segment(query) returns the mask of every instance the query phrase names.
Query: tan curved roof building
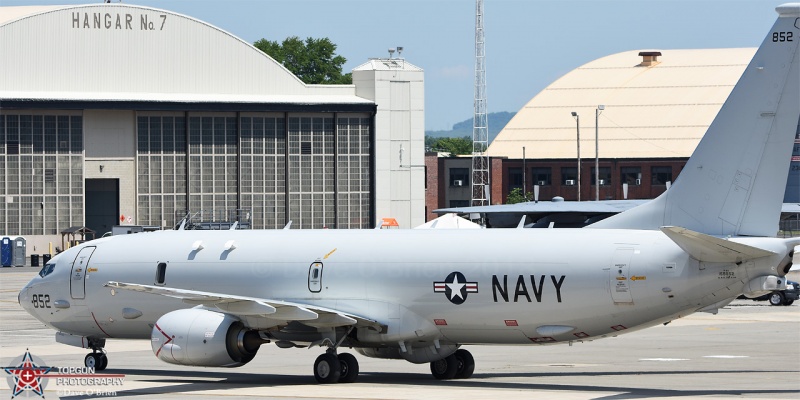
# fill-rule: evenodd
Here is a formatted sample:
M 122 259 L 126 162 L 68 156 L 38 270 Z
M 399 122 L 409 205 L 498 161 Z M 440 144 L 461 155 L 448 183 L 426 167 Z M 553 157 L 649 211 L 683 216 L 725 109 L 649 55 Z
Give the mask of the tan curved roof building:
M 689 157 L 755 53 L 755 48 L 735 49 L 694 49 L 690 50 L 628 51 L 604 57 L 590 62 L 566 74 L 538 94 L 524 106 L 491 143 L 488 152 L 491 157 L 521 158 L 523 145 L 528 159 L 574 159 L 576 155 L 576 122 L 570 112 L 577 112 L 580 118 L 582 158 L 595 158 L 595 111 L 598 105 L 606 106 L 599 118 L 599 155 L 604 159 Z

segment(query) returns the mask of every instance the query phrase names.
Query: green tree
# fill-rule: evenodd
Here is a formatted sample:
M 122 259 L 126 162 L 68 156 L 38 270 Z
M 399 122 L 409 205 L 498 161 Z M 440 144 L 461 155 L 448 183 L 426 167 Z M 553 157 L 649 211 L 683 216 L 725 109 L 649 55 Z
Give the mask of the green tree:
M 445 137 L 443 138 L 436 138 L 428 142 L 426 138 L 426 143 L 432 151 L 436 151 L 449 152 L 453 155 L 461 155 L 472 154 L 473 148 L 472 140 L 468 137 L 455 138 Z
M 352 73 L 342 74 L 342 67 L 346 60 L 343 56 L 334 54 L 337 46 L 327 38 L 317 39 L 309 37 L 304 41 L 295 36 L 287 38 L 281 43 L 264 39 L 263 38 L 255 42 L 254 46 L 267 54 L 280 63 L 304 82 L 308 84 L 352 84 Z
M 532 193 L 528 192 L 527 196 L 523 196 L 521 188 L 513 188 L 509 193 L 507 197 L 506 204 L 514 204 L 523 202 L 527 202 L 529 199 L 533 197 Z

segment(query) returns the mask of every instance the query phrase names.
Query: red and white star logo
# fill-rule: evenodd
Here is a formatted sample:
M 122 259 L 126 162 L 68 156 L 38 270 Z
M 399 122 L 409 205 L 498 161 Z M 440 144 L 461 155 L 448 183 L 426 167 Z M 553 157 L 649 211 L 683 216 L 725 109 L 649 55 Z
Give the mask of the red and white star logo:
M 13 387 L 10 379 L 9 384 L 12 390 L 12 399 L 24 391 L 31 391 L 44 398 L 43 392 L 44 388 L 42 384 L 42 377 L 51 371 L 52 367 L 37 366 L 29 352 L 27 348 L 20 364 L 15 367 L 12 366 L 4 368 L 7 374 L 11 375 L 13 379 Z

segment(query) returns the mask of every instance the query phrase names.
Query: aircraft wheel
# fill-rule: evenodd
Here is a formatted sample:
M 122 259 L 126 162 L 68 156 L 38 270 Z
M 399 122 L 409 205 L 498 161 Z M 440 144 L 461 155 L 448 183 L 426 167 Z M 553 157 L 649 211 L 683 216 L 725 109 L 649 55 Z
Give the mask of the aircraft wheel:
M 90 353 L 85 356 L 84 363 L 85 367 L 89 368 L 93 368 L 96 370 L 100 370 L 99 367 L 101 363 L 101 360 L 99 356 L 103 354 L 97 353 Z
M 451 355 L 443 359 L 431 362 L 430 365 L 431 372 L 436 379 L 443 380 L 453 379 L 456 375 L 458 371 L 459 363 L 455 355 Z
M 789 305 L 793 304 L 794 300 L 789 299 L 785 299 L 787 300 L 784 300 L 783 305 L 787 306 L 791 306 Z
M 314 375 L 317 382 L 325 384 L 338 382 L 341 374 L 341 364 L 336 354 L 330 353 L 324 353 L 317 358 L 314 364 Z
M 777 291 L 772 293 L 771 293 L 769 297 L 769 303 L 774 306 L 782 305 L 785 299 L 784 296 L 781 292 Z
M 96 371 L 101 371 L 105 370 L 108 364 L 108 358 L 106 354 L 100 353 L 96 356 L 99 360 L 97 367 L 96 365 Z
M 459 349 L 453 354 L 457 360 L 457 371 L 455 377 L 457 379 L 466 379 L 471 377 L 474 371 L 475 365 L 474 359 L 470 352 L 463 349 Z
M 341 369 L 340 376 L 338 380 L 339 383 L 351 383 L 355 382 L 358 376 L 359 372 L 359 365 L 357 359 L 352 354 L 348 353 L 343 353 L 338 355 L 338 359 L 340 363 Z

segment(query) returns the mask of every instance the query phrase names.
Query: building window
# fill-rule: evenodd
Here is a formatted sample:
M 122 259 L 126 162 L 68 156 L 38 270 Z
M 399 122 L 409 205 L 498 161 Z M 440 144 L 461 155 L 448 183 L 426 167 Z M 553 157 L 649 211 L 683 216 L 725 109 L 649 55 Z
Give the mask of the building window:
M 577 167 L 561 167 L 561 184 L 565 186 L 573 186 L 577 185 Z
M 469 185 L 469 168 L 450 168 L 450 186 L 465 187 Z
M 633 186 L 637 186 L 641 185 L 641 167 L 622 167 L 620 177 L 623 184 L 627 183 L 628 185 Z
M 651 185 L 666 185 L 666 182 L 672 181 L 672 170 L 671 166 L 652 166 L 651 169 Z
M 523 181 L 522 170 L 521 168 L 508 168 L 508 175 L 509 179 L 508 190 L 510 191 L 517 188 L 521 189 L 523 185 Z
M 611 185 L 611 171 L 609 167 L 599 167 L 599 178 L 601 186 L 607 186 Z M 591 172 L 591 185 L 595 185 L 595 169 L 596 168 L 592 167 Z
M 186 166 L 186 129 L 184 116 L 141 113 L 137 117 L 137 200 L 138 210 L 137 219 L 139 224 L 161 226 L 165 223 L 168 227 L 175 224 L 188 213 L 186 198 L 187 191 L 186 184 L 187 177 Z
M 11 114 L 3 109 L 0 119 L 0 186 L 0 231 L 22 235 L 55 235 L 60 228 L 84 224 L 84 173 L 82 117 L 78 115 L 45 115 Z
M 450 200 L 449 202 L 449 206 L 450 208 L 463 207 L 469 207 L 470 200 Z
M 531 176 L 533 177 L 533 181 L 534 185 L 545 186 L 552 185 L 552 175 L 551 168 L 547 167 L 535 167 L 531 169 Z

